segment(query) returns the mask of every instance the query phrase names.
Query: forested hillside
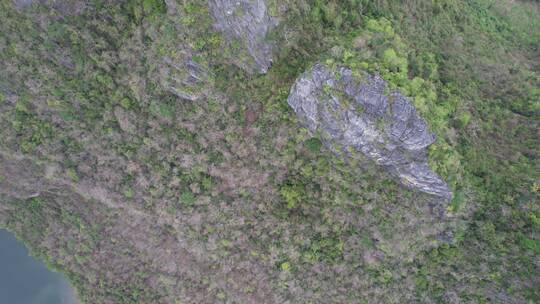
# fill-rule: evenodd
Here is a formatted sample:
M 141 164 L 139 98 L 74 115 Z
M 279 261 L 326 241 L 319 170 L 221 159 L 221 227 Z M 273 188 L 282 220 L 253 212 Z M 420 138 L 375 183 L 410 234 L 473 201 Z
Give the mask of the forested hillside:
M 239 0 L 88 0 L 0 0 L 0 225 L 15 233 L 39 259 L 68 276 L 83 303 L 540 303 L 540 2 L 531 0 Z M 393 136 L 395 129 L 405 129 L 410 137 Z M 351 130 L 364 134 L 364 141 L 356 142 Z

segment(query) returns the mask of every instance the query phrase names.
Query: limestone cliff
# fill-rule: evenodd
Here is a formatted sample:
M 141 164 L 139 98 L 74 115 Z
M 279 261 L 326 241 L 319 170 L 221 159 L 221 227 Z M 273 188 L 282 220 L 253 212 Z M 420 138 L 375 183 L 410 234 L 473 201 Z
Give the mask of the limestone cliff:
M 446 183 L 428 167 L 426 148 L 435 141 L 435 135 L 429 132 L 426 122 L 421 118 L 409 100 L 398 92 L 387 92 L 386 82 L 379 77 L 366 74 L 355 77 L 351 70 L 341 67 L 333 70 L 321 64 L 317 64 L 299 78 L 291 90 L 288 103 L 312 132 L 320 132 L 326 144 L 331 147 L 335 144 L 340 144 L 346 153 L 357 151 L 398 176 L 404 185 L 447 199 L 451 198 L 451 193 Z

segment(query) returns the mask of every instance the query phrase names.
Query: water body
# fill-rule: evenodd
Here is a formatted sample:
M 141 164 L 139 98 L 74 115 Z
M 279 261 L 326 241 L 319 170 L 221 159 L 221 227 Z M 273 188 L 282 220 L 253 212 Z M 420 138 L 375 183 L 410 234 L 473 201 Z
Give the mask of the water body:
M 60 274 L 47 269 L 43 263 L 30 256 L 24 245 L 16 239 L 14 235 L 4 229 L 0 229 L 0 303 L 19 304 L 74 304 L 78 303 L 70 286 L 67 280 Z

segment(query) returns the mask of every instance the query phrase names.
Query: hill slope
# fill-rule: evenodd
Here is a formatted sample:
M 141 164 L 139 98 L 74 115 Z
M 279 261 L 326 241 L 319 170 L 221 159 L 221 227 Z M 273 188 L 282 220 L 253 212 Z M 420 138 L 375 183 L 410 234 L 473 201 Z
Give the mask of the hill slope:
M 471 1 L 262 0 L 222 1 L 167 0 L 119 1 L 4 1 L 0 1 L 0 210 L 0 225 L 16 233 L 40 259 L 69 276 L 84 303 L 536 303 L 540 297 L 540 207 L 539 117 L 540 109 L 540 7 L 536 1 L 475 0 Z M 402 185 L 394 175 L 368 157 L 348 157 L 349 150 L 328 148 L 322 134 L 310 132 L 287 103 L 294 82 L 319 62 L 331 67 L 346 67 L 354 76 L 377 75 L 411 102 L 437 139 L 428 149 L 429 167 L 447 183 L 454 197 L 447 201 Z M 322 92 L 342 96 L 323 86 Z

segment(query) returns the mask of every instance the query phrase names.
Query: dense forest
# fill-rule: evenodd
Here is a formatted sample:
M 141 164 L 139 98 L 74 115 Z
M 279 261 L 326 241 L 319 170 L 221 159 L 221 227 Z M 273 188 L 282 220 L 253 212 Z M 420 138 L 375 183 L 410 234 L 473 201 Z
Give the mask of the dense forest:
M 241 0 L 237 10 L 223 14 L 240 21 L 231 33 L 215 11 L 230 1 L 204 0 L 56 1 L 0 0 L 0 225 L 15 233 L 31 250 L 32 254 L 68 276 L 83 303 L 539 303 L 540 295 L 540 3 L 532 0 Z M 399 92 L 411 102 L 437 139 L 428 148 L 429 167 L 447 183 L 453 198 L 444 200 L 403 185 L 397 178 L 366 157 L 348 157 L 348 151 L 329 148 L 323 135 L 309 131 L 287 102 L 295 81 L 318 62 L 332 68 L 345 67 L 355 75 L 379 75 L 387 84 L 387 91 Z M 244 37 L 236 35 L 251 18 L 259 17 Z M 264 18 L 248 10 L 252 4 Z M 253 42 L 258 31 L 267 34 Z

